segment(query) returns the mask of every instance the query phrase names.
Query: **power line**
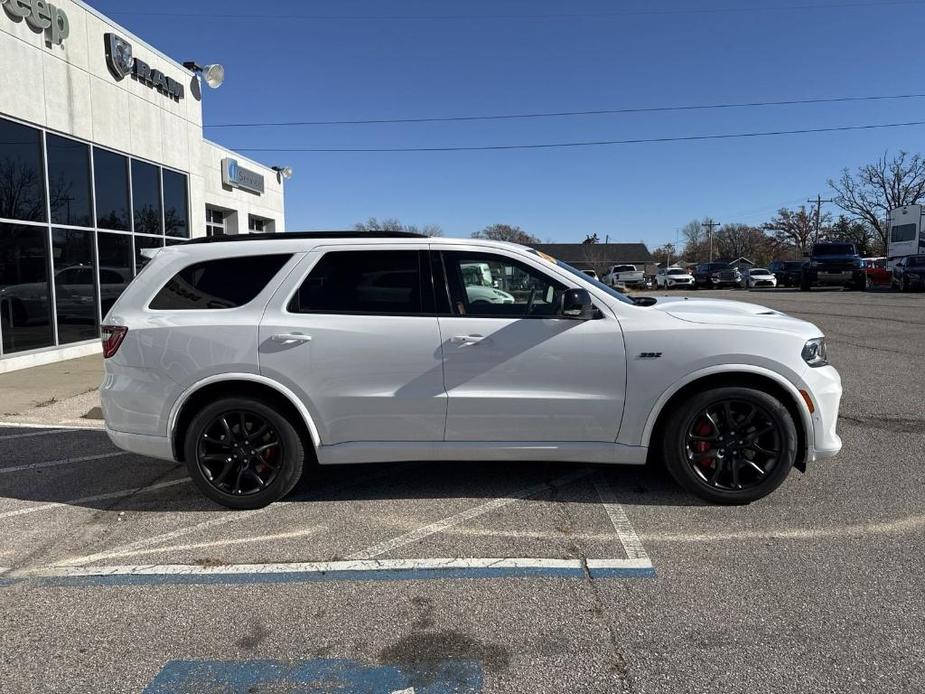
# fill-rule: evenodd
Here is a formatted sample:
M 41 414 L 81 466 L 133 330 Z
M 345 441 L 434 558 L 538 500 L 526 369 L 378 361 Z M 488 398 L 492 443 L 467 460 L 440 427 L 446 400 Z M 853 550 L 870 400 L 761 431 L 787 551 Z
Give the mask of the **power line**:
M 924 0 L 883 0 L 881 1 L 835 2 L 811 4 L 771 5 L 743 7 L 647 9 L 578 13 L 505 14 L 471 15 L 450 14 L 444 15 L 338 15 L 282 14 L 274 12 L 256 13 L 200 12 L 113 11 L 108 14 L 122 16 L 167 17 L 214 19 L 242 19 L 251 20 L 262 19 L 276 21 L 287 20 L 334 21 L 433 21 L 486 20 L 552 20 L 592 18 L 599 19 L 641 16 L 698 15 L 791 11 L 803 11 L 895 6 L 922 5 Z
M 263 122 L 210 124 L 203 127 L 215 129 L 224 128 L 241 128 L 350 125 L 456 122 L 551 118 L 627 114 L 633 114 L 766 107 L 774 106 L 902 100 L 925 98 L 925 92 L 912 94 L 853 96 L 846 96 L 822 98 L 775 100 L 710 104 L 644 107 L 634 107 L 573 111 L 478 115 L 435 117 L 417 117 L 386 119 L 324 120 L 316 121 Z
M 773 131 L 651 138 L 552 143 L 471 146 L 417 147 L 377 148 L 279 148 L 233 147 L 236 151 L 247 152 L 284 153 L 380 153 L 425 152 L 491 151 L 570 148 L 640 144 L 704 141 L 751 138 L 806 134 L 826 133 L 899 128 L 925 125 L 925 121 L 913 121 L 902 123 L 876 124 Z

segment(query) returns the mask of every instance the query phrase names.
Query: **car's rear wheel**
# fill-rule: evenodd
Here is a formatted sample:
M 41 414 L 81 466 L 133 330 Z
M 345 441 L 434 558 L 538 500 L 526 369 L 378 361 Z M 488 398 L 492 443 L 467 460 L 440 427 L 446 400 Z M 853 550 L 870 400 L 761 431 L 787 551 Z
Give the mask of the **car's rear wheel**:
M 670 474 L 681 486 L 701 498 L 718 504 L 746 504 L 768 495 L 784 482 L 796 462 L 798 438 L 793 418 L 783 403 L 768 393 L 751 388 L 724 387 L 707 391 L 691 397 L 681 405 L 667 425 L 665 443 L 665 462 Z
M 184 444 L 185 461 L 192 479 L 203 494 L 220 504 L 233 509 L 260 509 L 282 498 L 295 486 L 302 474 L 305 452 L 300 434 L 286 416 L 261 400 L 249 398 L 225 398 L 204 407 L 193 419 L 188 428 Z

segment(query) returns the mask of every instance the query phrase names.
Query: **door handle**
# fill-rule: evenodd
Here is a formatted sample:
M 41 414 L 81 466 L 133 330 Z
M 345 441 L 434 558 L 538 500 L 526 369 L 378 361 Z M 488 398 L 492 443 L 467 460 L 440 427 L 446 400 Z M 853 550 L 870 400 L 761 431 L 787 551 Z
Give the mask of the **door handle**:
M 270 339 L 273 343 L 283 344 L 306 343 L 312 340 L 311 336 L 303 334 L 293 333 L 284 333 L 282 334 L 273 334 Z
M 451 338 L 451 343 L 455 345 L 476 345 L 486 340 L 485 336 L 477 335 L 465 335 L 463 336 L 456 336 Z

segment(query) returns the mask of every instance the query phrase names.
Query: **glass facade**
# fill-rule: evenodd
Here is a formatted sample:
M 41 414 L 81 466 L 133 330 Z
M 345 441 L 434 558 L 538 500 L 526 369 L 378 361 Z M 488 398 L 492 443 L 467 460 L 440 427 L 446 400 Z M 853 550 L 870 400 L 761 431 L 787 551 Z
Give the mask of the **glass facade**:
M 6 119 L 0 118 L 0 357 L 32 350 L 98 339 L 101 319 L 147 260 L 142 251 L 187 239 L 190 233 L 188 175 Z

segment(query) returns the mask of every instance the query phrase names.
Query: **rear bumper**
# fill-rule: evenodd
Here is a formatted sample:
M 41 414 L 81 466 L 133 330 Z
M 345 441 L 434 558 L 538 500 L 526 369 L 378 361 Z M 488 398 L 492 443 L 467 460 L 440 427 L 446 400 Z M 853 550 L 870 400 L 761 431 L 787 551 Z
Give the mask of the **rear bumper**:
M 106 432 L 113 444 L 122 450 L 142 456 L 175 462 L 170 441 L 167 437 L 163 437 L 119 432 L 107 427 Z

